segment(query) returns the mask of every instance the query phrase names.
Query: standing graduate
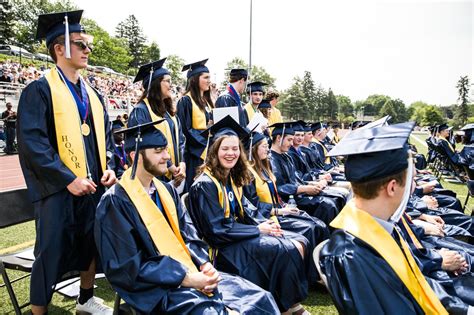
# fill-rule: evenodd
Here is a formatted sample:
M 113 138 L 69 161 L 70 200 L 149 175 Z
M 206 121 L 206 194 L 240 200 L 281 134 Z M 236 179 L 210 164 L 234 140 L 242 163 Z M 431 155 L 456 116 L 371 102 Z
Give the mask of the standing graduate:
M 104 271 L 108 280 L 120 296 L 135 309 L 148 314 L 273 314 L 279 311 L 271 295 L 250 282 L 238 277 L 218 272 L 209 261 L 206 244 L 197 237 L 196 232 L 189 217 L 183 209 L 177 192 L 171 185 L 157 179 L 167 172 L 167 162 L 170 158 L 166 136 L 152 124 L 163 123 L 163 119 L 142 125 L 126 129 L 125 148 L 133 165 L 124 174 L 121 180 L 103 195 L 97 210 L 95 232 L 97 247 L 100 253 Z
M 413 168 L 406 143 L 415 123 L 407 123 L 395 125 L 355 131 L 348 135 L 331 151 L 331 155 L 348 155 L 345 167 L 346 178 L 351 182 L 355 196 L 330 225 L 336 229 L 329 241 L 321 250 L 319 264 L 327 279 L 327 286 L 339 312 L 345 314 L 447 314 L 446 306 L 453 313 L 464 313 L 468 310 L 465 304 L 452 303 L 453 300 L 438 283 L 425 278 L 410 251 L 407 243 L 394 225 L 400 218 L 404 211 L 410 192 Z
M 178 102 L 177 107 L 177 114 L 182 125 L 182 130 L 186 139 L 184 151 L 184 161 L 186 161 L 186 192 L 194 181 L 197 168 L 203 163 L 206 156 L 207 139 L 200 134 L 212 124 L 212 120 L 211 116 L 214 105 L 211 98 L 210 85 L 211 83 L 209 70 L 205 65 L 208 59 L 183 66 L 182 72 L 187 70 L 187 86 L 185 94 Z
M 286 203 L 291 195 L 293 196 L 299 208 L 305 211 L 310 215 L 318 218 L 327 224 L 333 220 L 342 208 L 345 202 L 344 197 L 339 197 L 333 198 L 323 195 L 324 184 L 320 183 L 315 183 L 307 184 L 298 177 L 292 158 L 287 154 L 292 144 L 294 136 L 293 123 L 280 123 L 269 126 L 274 128 L 272 132 L 271 163 L 273 172 L 275 176 L 278 193 Z
M 217 268 L 240 276 L 271 292 L 281 311 L 290 310 L 301 315 L 304 311 L 299 303 L 307 297 L 308 285 L 304 260 L 307 254 L 308 241 L 302 236 L 298 239 L 288 239 L 278 224 L 271 219 L 258 224 L 249 213 L 248 207 L 241 188 L 249 183 L 250 177 L 245 153 L 239 139 L 248 136 L 247 131 L 228 115 L 206 131 L 211 133 L 209 151 L 206 162 L 201 168 L 202 173 L 196 180 L 189 192 L 191 216 L 204 240 L 212 247 L 214 262 Z
M 91 39 L 79 23 L 83 10 L 40 15 L 38 19 L 37 39 L 46 38 L 46 45 L 56 65 L 40 79 L 29 84 L 22 92 L 19 104 L 18 117 L 18 141 L 21 166 L 36 215 L 36 227 L 35 260 L 32 268 L 30 290 L 30 298 L 33 314 L 42 314 L 47 312 L 47 306 L 52 298 L 53 287 L 66 272 L 73 271 L 81 271 L 80 293 L 75 310 L 93 313 L 111 313 L 111 309 L 103 305 L 100 300 L 93 298 L 93 289 L 95 274 L 96 249 L 93 240 L 93 225 L 96 207 L 105 188 L 115 183 L 116 179 L 113 169 L 113 158 L 114 146 L 107 112 L 100 97 L 86 82 L 80 75 L 80 70 L 85 69 L 92 49 Z
M 186 165 L 183 160 L 185 140 L 178 117 L 175 116 L 175 110 L 173 106 L 173 97 L 171 85 L 171 77 L 169 71 L 163 67 L 166 58 L 150 63 L 141 66 L 134 80 L 134 83 L 142 80 L 144 91 L 139 101 L 130 114 L 128 122 L 128 128 L 141 124 L 162 119 L 166 119 L 166 123 L 156 125 L 154 126 L 164 134 L 168 141 L 168 147 L 170 155 L 170 159 L 168 162 L 168 171 L 162 180 L 168 181 L 173 180 L 174 187 L 179 187 L 186 177 Z
M 251 121 L 253 117 L 259 110 L 259 106 L 263 99 L 265 94 L 264 88 L 267 84 L 263 82 L 257 81 L 250 83 L 247 86 L 247 91 L 250 97 L 250 98 L 249 102 L 244 106 L 245 110 L 248 123 L 249 122 Z
M 127 163 L 127 159 L 124 147 L 124 142 L 123 133 L 117 133 L 115 132 L 125 127 L 125 125 L 121 119 L 117 119 L 112 122 L 112 131 L 114 132 L 113 137 L 114 137 L 115 149 L 113 157 L 114 157 L 114 171 L 116 175 L 117 179 L 120 179 L 124 171 L 128 168 Z
M 267 91 L 266 98 L 268 100 L 271 105 L 271 113 L 268 124 L 270 125 L 283 122 L 283 118 L 282 117 L 281 112 L 276 106 L 278 102 L 279 94 L 279 93 L 273 90 L 269 90 L 271 91 Z
M 248 74 L 247 70 L 243 69 L 231 69 L 229 76 L 229 83 L 226 89 L 226 91 L 219 96 L 216 101 L 216 108 L 227 107 L 238 107 L 239 117 L 239 124 L 245 128 L 249 122 L 244 106 L 242 105 L 241 98 L 242 93 L 244 93 L 246 86 L 247 82 Z

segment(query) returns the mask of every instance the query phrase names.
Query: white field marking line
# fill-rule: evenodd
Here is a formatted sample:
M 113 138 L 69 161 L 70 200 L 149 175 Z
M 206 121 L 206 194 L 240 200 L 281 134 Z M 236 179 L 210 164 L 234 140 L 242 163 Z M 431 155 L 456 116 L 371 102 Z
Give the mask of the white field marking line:
M 411 136 L 421 144 L 425 147 L 427 148 L 428 147 L 426 143 L 423 141 L 417 136 L 412 133 Z

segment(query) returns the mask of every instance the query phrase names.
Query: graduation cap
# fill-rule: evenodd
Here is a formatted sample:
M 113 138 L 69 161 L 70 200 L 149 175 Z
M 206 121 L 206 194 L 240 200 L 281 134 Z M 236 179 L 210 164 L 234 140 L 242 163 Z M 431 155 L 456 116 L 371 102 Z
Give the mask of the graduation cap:
M 321 122 L 316 122 L 314 124 L 313 122 L 310 126 L 311 128 L 311 132 L 312 130 L 313 132 L 319 130 L 323 128 L 323 126 Z
M 124 133 L 125 135 L 124 148 L 127 153 L 129 153 L 132 151 L 138 152 L 143 149 L 154 148 L 166 147 L 168 143 L 166 138 L 161 131 L 154 126 L 165 121 L 165 119 L 155 121 L 138 125 L 128 128 L 115 131 L 115 134 Z M 131 177 L 131 179 L 135 179 L 136 170 L 138 161 L 138 157 L 137 155 L 133 162 Z
M 278 135 L 281 135 L 280 146 L 282 145 L 284 137 L 287 135 L 294 135 L 295 133 L 292 127 L 295 122 L 284 122 L 280 123 L 275 123 L 269 126 L 269 128 L 274 128 L 271 132 L 271 136 L 274 137 Z
M 444 123 L 438 126 L 438 132 L 440 132 L 447 129 L 447 130 L 451 130 L 452 128 L 453 127 L 449 127 L 448 124 Z
M 208 138 L 208 146 L 210 146 L 218 139 L 223 136 L 236 136 L 240 139 L 244 139 L 249 133 L 248 129 L 244 128 L 229 115 L 228 115 L 207 129 L 200 133 L 202 136 Z
M 143 80 L 143 87 L 146 87 L 146 91 L 149 91 L 150 86 L 152 81 L 157 78 L 166 75 L 170 75 L 169 71 L 165 68 L 162 67 L 167 58 L 164 58 L 159 60 L 140 66 L 139 70 L 133 82 L 134 83 L 138 82 Z
M 388 124 L 388 122 L 392 117 L 389 115 L 383 117 L 382 118 L 369 123 L 359 128 L 362 129 L 367 129 L 384 126 Z
M 120 129 L 124 127 L 125 127 L 125 126 L 124 122 L 120 119 L 115 119 L 117 120 L 112 121 L 112 129 L 115 130 Z
M 268 85 L 268 84 L 263 82 L 257 81 L 247 84 L 247 89 L 249 93 L 256 92 L 260 92 L 264 93 L 263 87 Z
M 353 131 L 344 137 L 328 154 L 328 156 L 348 156 L 345 166 L 345 172 L 347 180 L 353 182 L 364 182 L 383 178 L 400 172 L 408 167 L 408 138 L 415 125 L 414 121 L 398 124 L 368 129 L 358 129 Z
M 205 65 L 208 60 L 209 59 L 205 59 L 203 60 L 189 64 L 183 66 L 182 71 L 187 71 L 188 69 L 187 76 L 188 79 L 196 75 L 203 73 L 209 73 L 209 70 Z
M 36 37 L 37 40 L 46 39 L 46 46 L 48 47 L 54 39 L 62 35 L 65 36 L 66 58 L 71 58 L 70 53 L 70 44 L 69 33 L 78 33 L 85 32 L 83 26 L 79 24 L 82 16 L 83 10 L 73 11 L 56 13 L 44 14 L 38 16 L 38 23 Z
M 470 130 L 474 129 L 474 123 L 471 123 L 466 125 L 462 128 L 461 129 L 461 130 L 466 131 L 466 130 Z
M 229 75 L 230 76 L 239 76 L 239 75 L 241 76 L 248 77 L 248 71 L 245 69 L 231 69 Z
M 292 128 L 296 134 L 296 132 L 305 132 L 305 128 L 306 124 L 304 121 L 300 120 L 292 124 Z
M 305 123 L 304 130 L 306 132 L 312 132 L 312 128 L 311 125 L 313 124 L 308 123 L 306 125 Z
M 257 108 L 260 109 L 271 108 L 271 104 L 270 104 L 268 99 L 264 99 L 258 106 Z

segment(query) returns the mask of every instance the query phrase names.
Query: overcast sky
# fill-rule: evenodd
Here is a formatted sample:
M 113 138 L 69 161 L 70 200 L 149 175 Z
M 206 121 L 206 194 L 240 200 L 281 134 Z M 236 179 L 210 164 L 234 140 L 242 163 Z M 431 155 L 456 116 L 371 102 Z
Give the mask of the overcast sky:
M 472 83 L 474 70 L 474 8 L 473 1 L 435 1 L 419 0 L 395 1 L 379 0 L 367 1 L 253 0 L 253 41 L 252 64 L 263 66 L 275 79 L 278 89 L 287 89 L 296 75 L 302 76 L 305 70 L 311 71 L 314 80 L 325 88 L 332 88 L 335 94 L 348 95 L 352 101 L 365 99 L 369 94 L 384 94 L 401 99 L 408 105 L 418 99 L 432 104 L 447 105 L 457 102 L 456 82 L 461 75 L 469 75 Z M 85 10 L 85 16 L 95 20 L 110 33 L 114 34 L 116 25 L 133 13 L 138 18 L 149 41 L 156 41 L 160 47 L 162 57 L 175 53 L 189 63 L 209 57 L 208 67 L 218 83 L 223 79 L 225 64 L 236 56 L 249 61 L 249 38 L 250 0 L 169 0 L 165 1 L 121 0 L 106 1 L 90 0 L 75 0 L 76 5 Z

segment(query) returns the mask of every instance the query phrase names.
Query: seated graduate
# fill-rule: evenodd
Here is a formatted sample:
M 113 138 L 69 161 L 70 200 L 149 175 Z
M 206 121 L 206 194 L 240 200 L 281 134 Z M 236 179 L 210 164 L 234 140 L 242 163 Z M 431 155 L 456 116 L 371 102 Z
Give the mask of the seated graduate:
M 459 298 L 462 302 L 454 298 L 455 303 L 450 304 L 461 304 L 474 305 L 474 277 L 471 271 L 472 257 L 464 251 L 460 252 L 444 248 L 436 249 L 424 246 L 418 237 L 417 232 L 417 227 L 411 223 L 410 217 L 404 213 L 396 224 L 402 236 L 407 242 L 414 257 L 420 269 L 424 275 L 438 282 L 445 290 L 449 295 Z M 458 307 L 460 310 L 464 307 Z
M 470 179 L 474 179 L 474 124 L 468 124 L 460 130 L 464 131 L 463 142 L 464 146 L 460 153 L 459 152 L 461 163 L 462 164 L 468 167 L 467 171 Z
M 319 264 L 323 273 L 327 276 L 328 288 L 338 310 L 344 314 L 447 314 L 445 306 L 455 313 L 467 311 L 467 306 L 457 299 L 447 294 L 437 282 L 425 279 L 409 249 L 408 245 L 394 225 L 403 213 L 411 188 L 412 164 L 406 143 L 415 123 L 407 123 L 354 131 L 342 139 L 329 154 L 338 156 L 347 155 L 345 170 L 346 178 L 352 183 L 354 198 L 344 208 L 331 225 L 335 229 L 329 241 L 321 250 Z
M 205 163 L 200 170 L 201 174 L 190 188 L 189 197 L 190 214 L 198 230 L 213 249 L 214 262 L 218 269 L 242 276 L 272 293 L 281 311 L 290 310 L 299 314 L 304 313 L 304 309 L 298 303 L 306 298 L 308 291 L 304 248 L 308 248 L 308 241 L 302 236 L 297 240 L 293 238 L 288 239 L 278 224 L 271 220 L 258 224 L 249 213 L 248 206 L 242 192 L 242 187 L 250 182 L 250 176 L 247 159 L 239 138 L 247 137 L 249 133 L 228 115 L 214 125 L 206 132 L 210 138 L 207 158 Z M 300 242 L 305 242 L 303 247 Z
M 95 228 L 95 238 L 104 271 L 108 280 L 119 296 L 136 309 L 148 314 L 225 314 L 237 312 L 241 314 L 274 314 L 278 312 L 278 308 L 271 294 L 248 281 L 236 276 L 218 272 L 209 261 L 206 244 L 199 239 L 188 215 L 182 207 L 176 190 L 169 184 L 155 178 L 166 174 L 169 157 L 166 137 L 152 125 L 165 120 L 153 122 L 128 128 L 125 147 L 133 164 L 123 175 L 121 180 L 104 194 L 97 209 Z
M 449 159 L 452 163 L 457 164 L 461 164 L 461 162 L 459 154 L 455 149 L 454 144 L 450 142 L 450 133 L 453 127 L 449 127 L 445 122 L 444 124 L 442 124 L 437 128 L 438 132 L 438 144 Z
M 258 214 L 253 217 L 257 219 L 261 217 L 274 220 L 285 231 L 293 232 L 303 236 L 309 240 L 309 252 L 312 252 L 315 247 L 322 241 L 329 237 L 329 231 L 325 223 L 290 205 L 284 204 L 278 194 L 274 175 L 271 169 L 270 162 L 268 158 L 269 150 L 268 143 L 265 135 L 254 131 L 249 137 L 244 140 L 245 148 L 249 154 L 249 169 L 252 174 L 252 179 L 250 184 L 244 186 L 243 191 L 246 198 L 257 210 Z M 310 262 L 310 283 L 313 283 L 319 279 L 314 264 Z M 286 232 L 286 236 L 291 237 Z
M 312 143 L 312 147 L 317 150 L 319 154 L 318 154 L 324 164 L 326 168 L 331 168 L 340 166 L 336 158 L 337 157 L 332 157 L 328 156 L 328 150 L 327 146 L 325 142 L 327 131 L 325 125 L 320 122 L 317 122 L 312 125 L 313 135 Z
M 293 196 L 299 208 L 305 211 L 310 215 L 318 218 L 327 224 L 333 220 L 345 204 L 344 198 L 333 198 L 324 195 L 323 190 L 326 186 L 322 183 L 317 183 L 307 184 L 298 177 L 292 158 L 287 153 L 292 145 L 294 135 L 294 131 L 291 127 L 293 123 L 278 123 L 269 127 L 275 127 L 272 131 L 272 148 L 270 160 L 273 172 L 275 176 L 278 193 L 283 200 L 287 202 L 290 196 Z
M 143 81 L 143 93 L 138 103 L 131 112 L 128 122 L 128 128 L 141 124 L 162 119 L 166 120 L 164 123 L 155 125 L 167 138 L 170 157 L 168 164 L 168 172 L 161 179 L 167 181 L 173 180 L 173 186 L 178 187 L 183 183 L 186 177 L 186 165 L 183 160 L 185 139 L 181 127 L 181 123 L 176 115 L 176 111 L 173 104 L 173 96 L 171 86 L 171 77 L 169 71 L 162 66 L 167 59 L 165 58 L 141 66 L 134 80 L 134 83 Z
M 124 171 L 128 168 L 127 161 L 126 153 L 124 147 L 124 138 L 122 133 L 115 133 L 115 132 L 126 126 L 121 119 L 117 119 L 112 122 L 112 131 L 114 132 L 114 138 L 115 148 L 113 158 L 114 156 L 114 171 L 116 175 L 117 179 L 120 179 Z

